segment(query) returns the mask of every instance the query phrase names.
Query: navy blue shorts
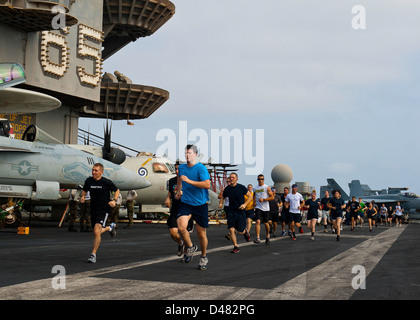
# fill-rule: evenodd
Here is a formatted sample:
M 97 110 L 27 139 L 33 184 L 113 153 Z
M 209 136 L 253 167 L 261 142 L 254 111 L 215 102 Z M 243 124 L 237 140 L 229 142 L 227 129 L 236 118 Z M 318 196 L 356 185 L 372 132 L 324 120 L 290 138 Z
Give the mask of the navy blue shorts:
M 338 219 L 338 218 L 343 219 L 343 215 L 342 213 L 332 212 L 331 213 L 331 220 L 334 221 Z
M 245 230 L 246 226 L 246 216 L 244 211 L 238 211 L 230 210 L 228 215 L 227 216 L 227 221 L 228 229 L 233 228 L 235 228 L 237 231 L 242 232 Z
M 317 213 L 313 212 L 308 212 L 307 215 L 307 220 L 318 219 L 318 213 L 316 212 Z
M 200 226 L 204 228 L 208 228 L 209 224 L 208 223 L 208 208 L 207 204 L 200 205 L 198 206 L 194 206 L 181 202 L 178 209 L 177 220 L 180 216 L 184 216 L 187 215 L 187 216 L 191 215 L 195 222 Z

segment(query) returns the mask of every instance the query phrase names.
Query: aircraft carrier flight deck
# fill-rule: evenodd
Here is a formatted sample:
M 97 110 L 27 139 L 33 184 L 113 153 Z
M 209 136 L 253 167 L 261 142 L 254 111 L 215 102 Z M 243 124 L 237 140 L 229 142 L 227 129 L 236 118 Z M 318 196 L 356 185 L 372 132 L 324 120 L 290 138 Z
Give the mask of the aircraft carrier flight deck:
M 420 224 L 412 223 L 389 227 L 379 225 L 370 232 L 367 224 L 352 231 L 345 225 L 339 242 L 331 232 L 325 233 L 322 226 L 317 226 L 314 241 L 305 225 L 303 234 L 298 233 L 295 242 L 288 235 L 271 238 L 270 244 L 254 244 L 255 232 L 253 227 L 249 243 L 242 236 L 238 236 L 240 253 L 232 254 L 233 244 L 225 238 L 227 225 L 210 225 L 207 231 L 209 242 L 207 255 L 209 260 L 208 269 L 204 271 L 197 270 L 200 253 L 199 249 L 190 263 L 183 263 L 177 255 L 177 245 L 170 237 L 166 224 L 135 224 L 132 229 L 124 229 L 124 223 L 119 224 L 115 238 L 103 233 L 96 264 L 86 263 L 92 245 L 93 235 L 89 232 L 68 232 L 66 227 L 59 228 L 54 224 L 34 223 L 28 234 L 16 234 L 16 229 L 6 228 L 1 231 L 0 297 L 4 300 L 248 300 L 408 300 L 420 298 L 420 273 L 418 269 L 420 258 L 420 247 L 418 243 Z M 197 234 L 194 230 L 191 237 L 198 246 Z M 266 232 L 262 230 L 261 235 L 263 240 Z

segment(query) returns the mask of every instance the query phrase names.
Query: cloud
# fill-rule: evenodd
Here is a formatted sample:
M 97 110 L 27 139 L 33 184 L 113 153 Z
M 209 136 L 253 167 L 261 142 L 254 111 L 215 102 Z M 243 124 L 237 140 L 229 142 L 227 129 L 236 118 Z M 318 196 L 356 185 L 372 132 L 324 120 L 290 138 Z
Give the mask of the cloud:
M 356 171 L 356 167 L 353 163 L 343 162 L 337 162 L 330 164 L 328 168 L 328 171 L 334 174 L 340 174 L 340 175 L 344 174 L 348 174 L 355 173 Z

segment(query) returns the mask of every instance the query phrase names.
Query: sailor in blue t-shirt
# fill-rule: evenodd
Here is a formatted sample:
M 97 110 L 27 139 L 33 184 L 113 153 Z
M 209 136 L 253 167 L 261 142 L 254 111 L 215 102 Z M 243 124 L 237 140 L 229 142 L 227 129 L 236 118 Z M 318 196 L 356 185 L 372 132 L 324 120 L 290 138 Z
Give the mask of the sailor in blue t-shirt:
M 183 259 L 187 263 L 191 261 L 194 253 L 198 248 L 192 242 L 187 227 L 190 216 L 194 219 L 197 225 L 196 229 L 200 244 L 202 254 L 198 268 L 206 271 L 208 262 L 206 252 L 208 240 L 207 241 L 206 229 L 208 226 L 208 208 L 207 203 L 209 200 L 208 190 L 210 187 L 210 176 L 206 167 L 202 164 L 196 161 L 198 151 L 196 145 L 188 145 L 185 149 L 185 156 L 188 163 L 179 165 L 178 190 L 181 190 L 180 201 L 177 218 L 178 229 L 187 248 L 186 252 Z

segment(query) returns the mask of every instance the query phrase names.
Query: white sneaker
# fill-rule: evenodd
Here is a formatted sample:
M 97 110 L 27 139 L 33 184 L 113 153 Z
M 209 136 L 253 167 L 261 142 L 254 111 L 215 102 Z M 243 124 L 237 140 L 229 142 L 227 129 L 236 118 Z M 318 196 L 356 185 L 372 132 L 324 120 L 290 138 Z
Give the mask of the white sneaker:
M 206 255 L 205 257 L 201 257 L 200 260 L 198 267 L 199 270 L 207 270 L 208 259 Z

